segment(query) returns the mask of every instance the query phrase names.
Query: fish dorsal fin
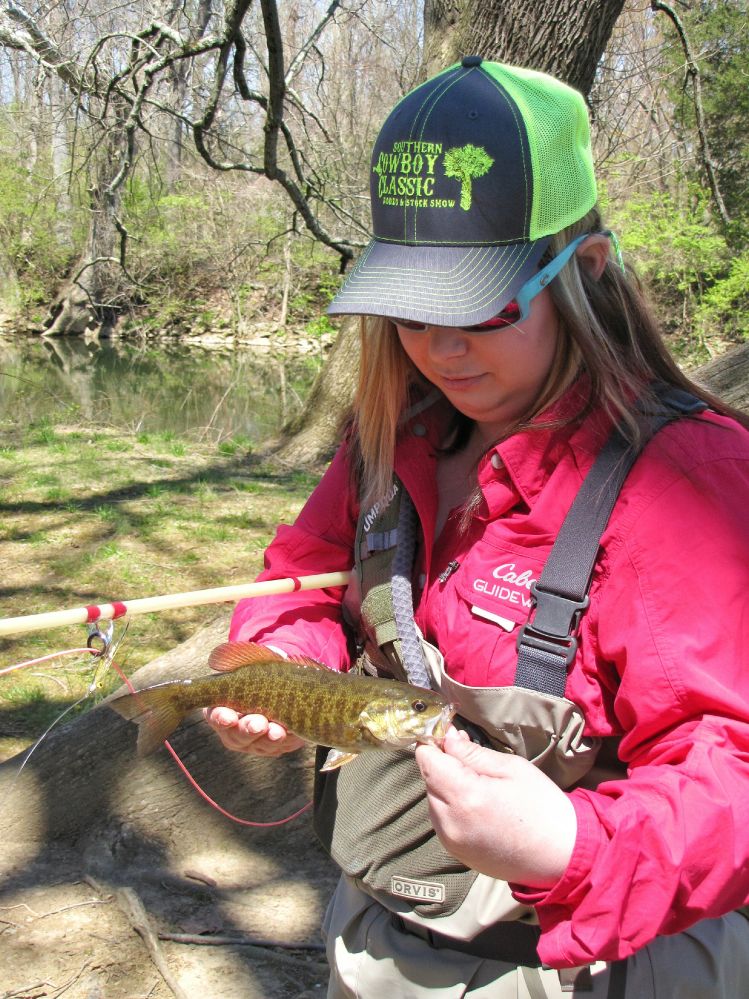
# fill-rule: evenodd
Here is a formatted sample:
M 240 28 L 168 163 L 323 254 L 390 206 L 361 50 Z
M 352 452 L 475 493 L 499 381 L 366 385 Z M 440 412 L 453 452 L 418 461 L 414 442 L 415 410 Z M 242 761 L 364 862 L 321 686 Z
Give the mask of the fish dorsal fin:
M 208 664 L 211 669 L 221 672 L 229 672 L 252 664 L 273 662 L 280 664 L 293 664 L 318 669 L 328 669 L 324 665 L 312 659 L 305 657 L 293 657 L 287 660 L 280 656 L 271 649 L 254 642 L 242 641 L 235 641 L 222 644 L 213 649 L 209 657 Z

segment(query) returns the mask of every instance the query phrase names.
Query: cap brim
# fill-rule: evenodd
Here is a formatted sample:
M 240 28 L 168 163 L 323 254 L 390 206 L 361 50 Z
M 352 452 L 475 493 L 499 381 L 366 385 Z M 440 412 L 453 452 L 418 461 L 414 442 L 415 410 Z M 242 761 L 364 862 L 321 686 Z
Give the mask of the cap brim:
M 327 310 L 330 315 L 347 314 L 371 315 L 407 319 L 432 325 L 467 326 L 483 322 L 498 314 L 536 272 L 539 261 L 549 243 L 549 238 L 500 246 L 458 247 L 408 246 L 373 240 L 362 254 L 353 270 Z

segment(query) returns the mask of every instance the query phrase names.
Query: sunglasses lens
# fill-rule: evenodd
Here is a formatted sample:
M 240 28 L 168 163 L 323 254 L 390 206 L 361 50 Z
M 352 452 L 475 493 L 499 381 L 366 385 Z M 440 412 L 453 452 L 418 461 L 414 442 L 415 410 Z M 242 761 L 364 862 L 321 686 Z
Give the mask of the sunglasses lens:
M 482 323 L 471 326 L 462 327 L 471 332 L 487 332 L 496 329 L 502 328 L 518 321 L 520 317 L 520 309 L 517 302 L 513 301 L 505 306 L 501 313 Z
M 488 332 L 505 327 L 514 323 L 520 319 L 521 313 L 518 303 L 513 300 L 505 306 L 501 313 L 484 322 L 473 325 L 456 327 L 467 332 Z M 429 324 L 422 323 L 417 321 L 395 318 L 390 321 L 400 328 L 414 332 L 424 332 L 429 328 Z

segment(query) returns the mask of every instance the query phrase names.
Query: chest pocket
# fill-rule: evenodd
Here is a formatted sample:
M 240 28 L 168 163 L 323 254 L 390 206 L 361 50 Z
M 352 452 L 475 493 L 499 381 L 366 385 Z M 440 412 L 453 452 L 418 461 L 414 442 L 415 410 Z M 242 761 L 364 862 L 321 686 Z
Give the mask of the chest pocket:
M 454 587 L 454 597 L 445 592 L 446 606 L 452 604 L 439 643 L 454 673 L 464 675 L 454 667 L 470 656 L 469 671 L 465 675 L 473 677 L 472 681 L 487 686 L 511 685 L 514 681 L 517 658 L 516 642 L 519 629 L 528 619 L 532 604 L 531 586 L 539 577 L 543 564 L 541 559 L 518 554 L 511 549 L 479 542 L 447 583 Z M 475 670 L 478 663 L 485 664 L 486 674 L 480 677 Z

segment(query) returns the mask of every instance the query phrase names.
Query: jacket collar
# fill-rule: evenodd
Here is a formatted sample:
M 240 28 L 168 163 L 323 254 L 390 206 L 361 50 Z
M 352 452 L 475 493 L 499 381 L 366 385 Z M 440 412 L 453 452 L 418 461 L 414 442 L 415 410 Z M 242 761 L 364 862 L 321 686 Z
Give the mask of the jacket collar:
M 531 509 L 554 470 L 564 457 L 571 454 L 582 481 L 611 430 L 612 420 L 600 410 L 594 410 L 581 421 L 578 415 L 584 410 L 589 390 L 588 378 L 581 377 L 557 400 L 534 419 L 531 429 L 517 433 L 487 450 L 479 465 L 479 483 L 482 487 L 498 474 L 491 457 L 496 453 L 523 502 Z M 434 485 L 437 454 L 448 425 L 449 411 L 439 396 L 434 403 L 420 410 L 405 421 L 397 453 L 396 470 L 421 513 L 423 526 L 429 537 L 436 519 L 437 499 Z
M 580 378 L 560 398 L 535 418 L 531 428 L 513 435 L 491 449 L 497 452 L 519 494 L 530 509 L 556 467 L 567 455 L 571 455 L 582 480 L 605 442 L 612 426 L 611 419 L 599 409 L 591 411 L 581 420 L 578 415 L 584 411 L 589 389 L 588 380 Z

